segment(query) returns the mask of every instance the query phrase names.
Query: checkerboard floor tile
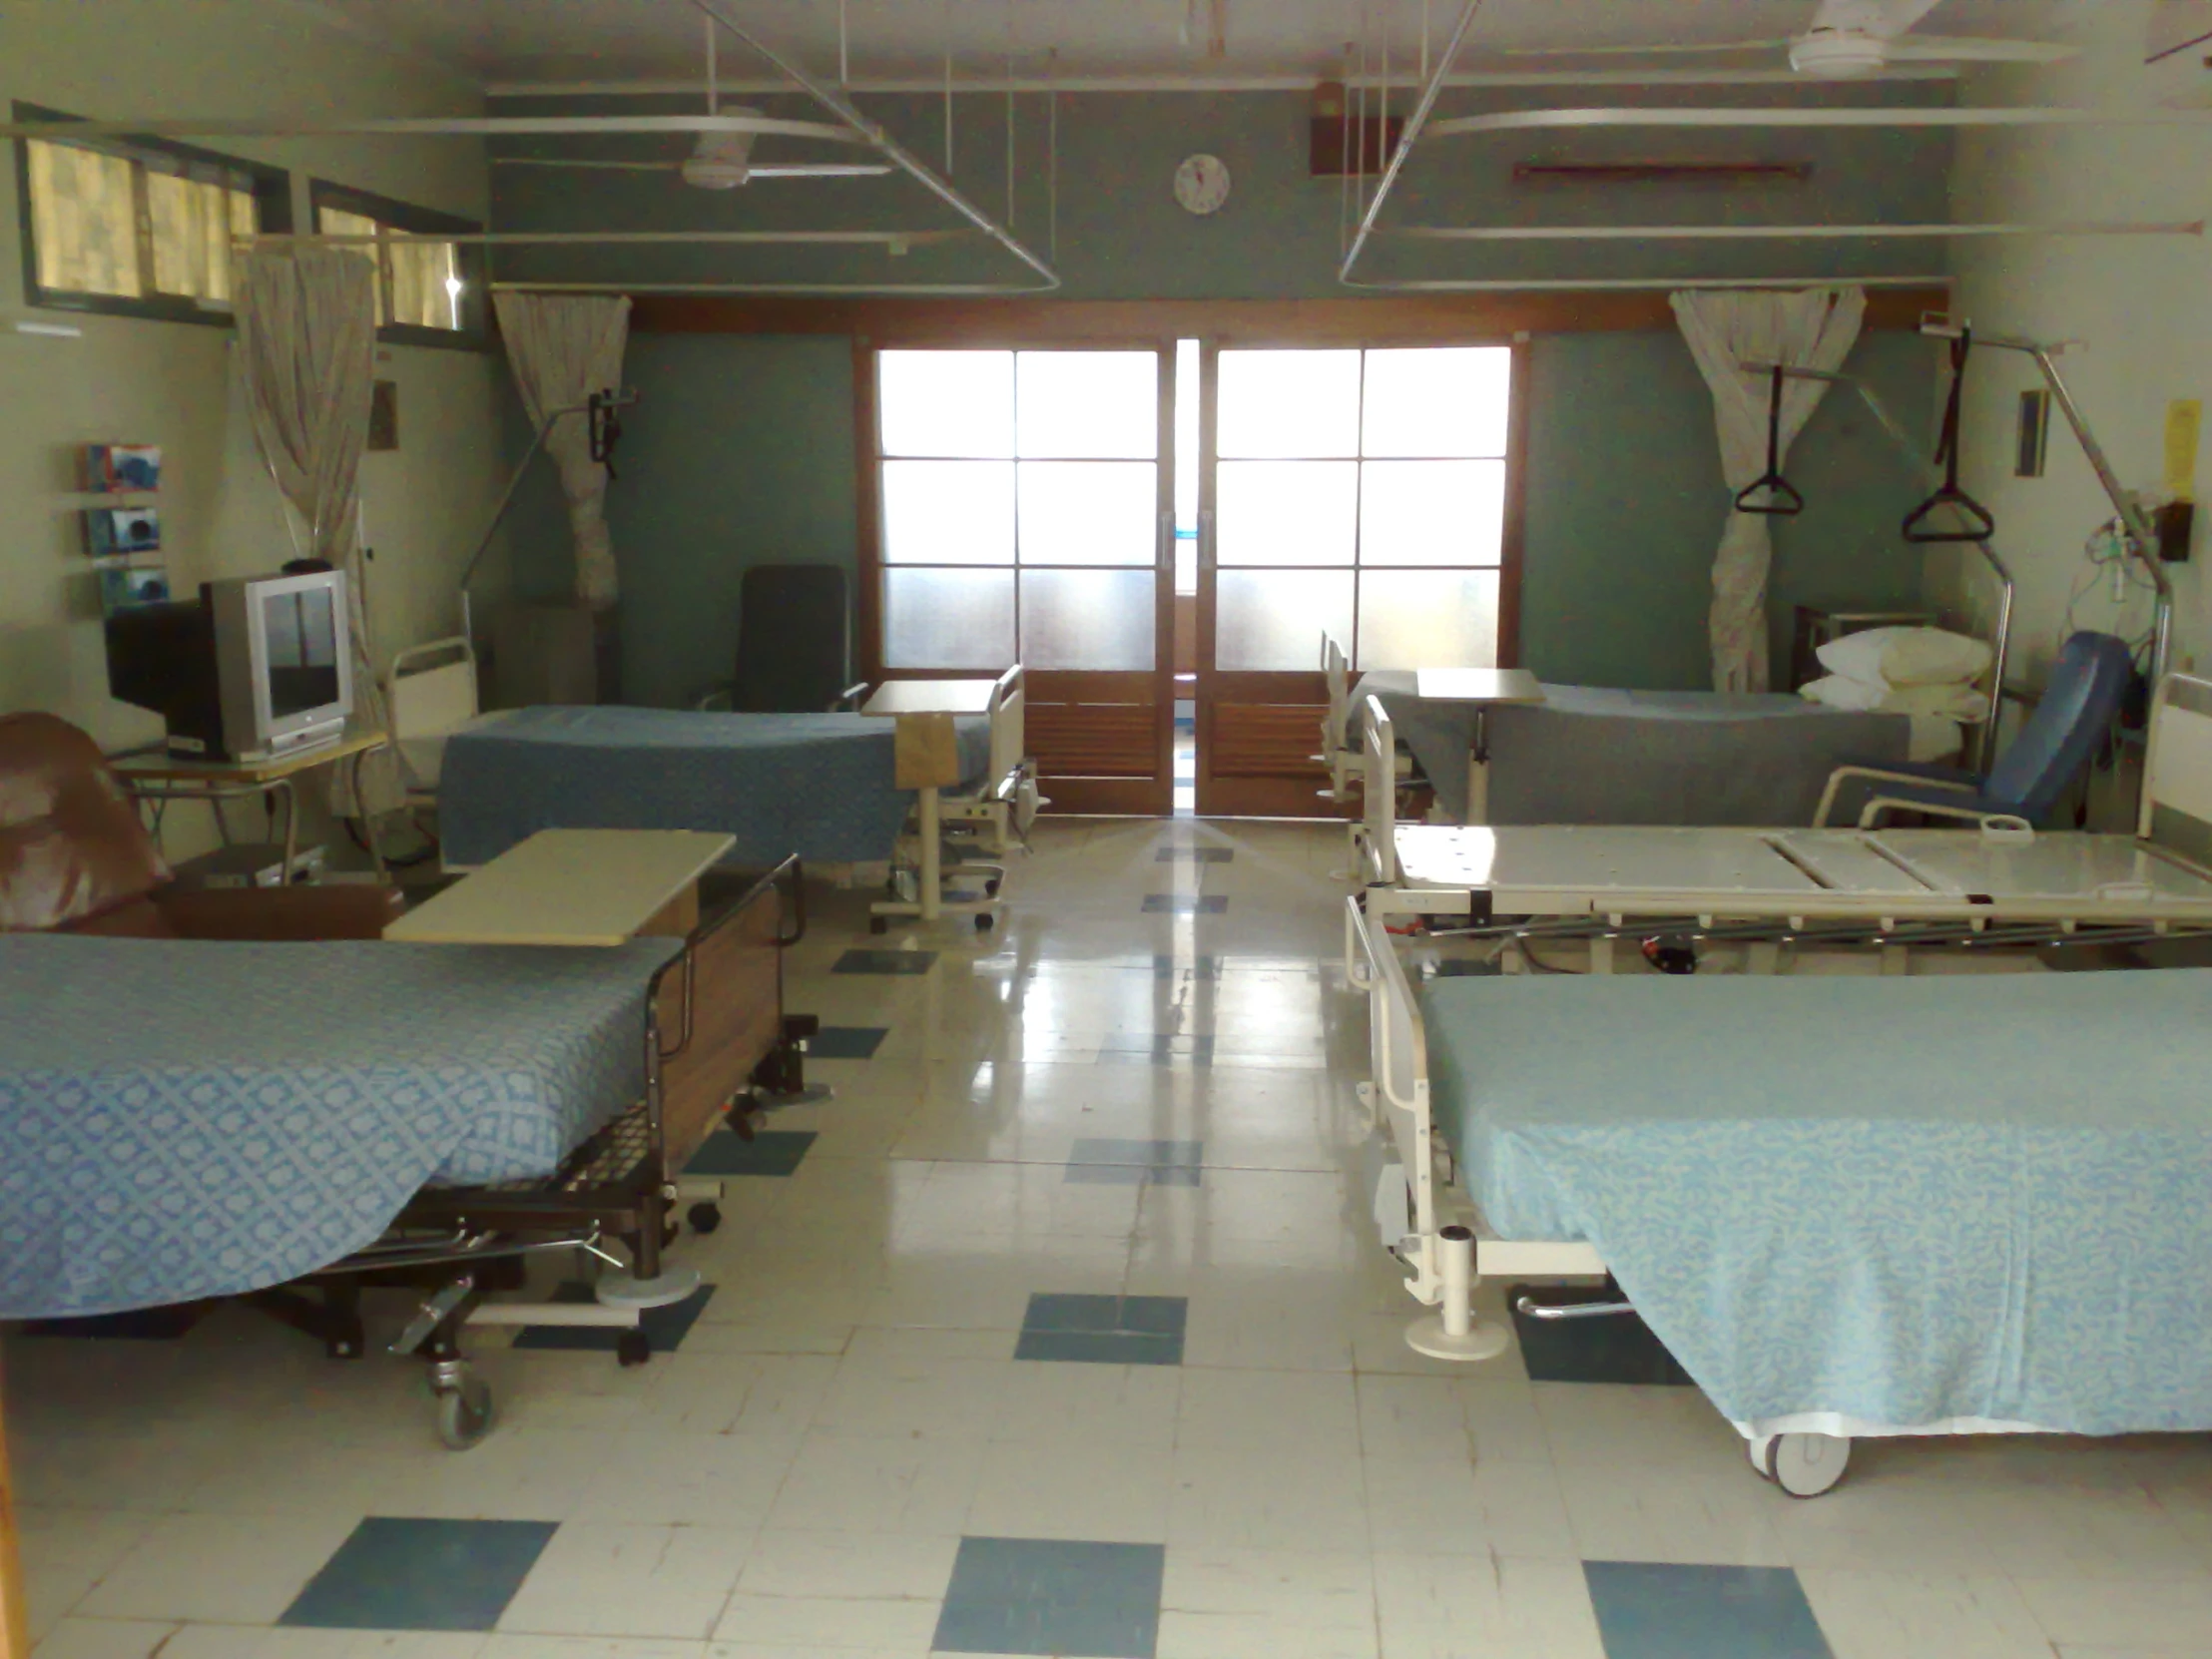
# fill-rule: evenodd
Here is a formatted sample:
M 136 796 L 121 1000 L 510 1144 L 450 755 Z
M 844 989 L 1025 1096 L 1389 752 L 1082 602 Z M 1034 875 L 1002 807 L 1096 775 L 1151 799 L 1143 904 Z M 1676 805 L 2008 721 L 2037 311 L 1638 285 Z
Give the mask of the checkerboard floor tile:
M 1187 915 L 1201 914 L 1217 915 L 1226 913 L 1229 907 L 1228 896 L 1221 894 L 1154 893 L 1145 895 L 1141 908 L 1146 913 L 1161 913 Z
M 817 1131 L 759 1130 L 750 1139 L 725 1128 L 710 1135 L 686 1167 L 685 1174 L 706 1177 L 748 1176 L 789 1177 L 799 1169 L 818 1138 Z
M 913 976 L 925 975 L 938 959 L 935 951 L 855 947 L 844 951 L 834 963 L 831 971 L 838 974 L 857 975 Z
M 1170 1296 L 1117 1296 L 1090 1294 L 1037 1294 L 1030 1297 L 1015 1351 L 1015 1360 L 1125 1365 L 1180 1366 L 1183 1362 L 1189 1299 Z
M 372 1516 L 364 1519 L 283 1613 L 281 1624 L 324 1629 L 490 1631 L 558 1528 L 555 1522 L 519 1520 L 460 1520 Z
M 1062 1659 L 1153 1659 L 1157 1644 L 1165 1550 L 1160 1545 L 982 1537 L 963 1537 L 931 1646 L 938 1653 L 1046 1655 Z
M 1794 1569 L 1588 1560 L 1583 1568 L 1608 1659 L 1835 1659 Z
M 808 1053 L 811 1058 L 829 1060 L 870 1060 L 889 1032 L 885 1027 L 834 1026 L 824 1025 L 808 1041 Z

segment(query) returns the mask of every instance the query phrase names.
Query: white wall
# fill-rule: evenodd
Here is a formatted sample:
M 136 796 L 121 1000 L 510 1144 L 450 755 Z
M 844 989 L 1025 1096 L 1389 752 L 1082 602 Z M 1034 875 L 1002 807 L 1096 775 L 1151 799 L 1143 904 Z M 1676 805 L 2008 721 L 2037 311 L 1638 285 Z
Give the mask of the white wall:
M 182 590 L 212 576 L 270 570 L 292 555 L 277 497 L 254 447 L 231 363 L 230 328 L 46 311 L 84 328 L 82 340 L 23 337 L 6 324 L 24 315 L 14 158 L 0 168 L 0 711 L 38 708 L 62 713 L 111 746 L 160 735 L 159 720 L 108 700 L 97 591 L 80 548 L 72 456 L 78 443 L 103 439 L 160 443 L 166 451 L 161 505 L 172 580 Z M 415 115 L 480 112 L 474 88 L 441 67 L 398 55 L 302 0 L 0 0 L 0 108 L 15 98 L 89 117 Z M 498 414 L 504 363 L 477 351 L 385 347 L 377 373 L 398 383 L 400 450 L 365 458 L 371 605 L 382 653 L 453 629 L 457 569 L 494 502 L 502 469 Z M 295 223 L 306 229 L 305 192 L 310 175 L 448 212 L 485 217 L 489 169 L 477 140 L 212 140 L 208 146 L 292 169 Z
M 2155 490 L 2162 480 L 2164 411 L 2171 398 L 2212 399 L 2212 248 L 2202 238 L 1998 239 L 1955 246 L 1963 310 L 1978 328 L 2050 340 L 2082 339 L 2086 349 L 2060 357 L 2059 365 L 2125 486 Z M 1966 134 L 1952 176 L 1956 221 L 2192 221 L 2212 210 L 2212 125 L 2185 128 L 2105 127 Z M 2062 426 L 2051 433 L 2045 477 L 2013 477 L 2017 393 L 2041 382 L 2026 358 L 1990 351 L 1971 358 L 1965 447 L 1968 486 L 1998 519 L 1997 544 L 2019 576 L 2013 678 L 2034 685 L 2063 635 L 2069 597 L 2090 574 L 2080 555 L 2084 539 L 2111 511 L 2078 447 Z M 2151 0 L 2107 0 L 2086 12 L 2079 57 L 2055 66 L 1986 72 L 1969 83 L 1965 102 L 1984 105 L 2052 105 L 2130 111 L 2169 102 L 2203 106 L 2212 78 L 2198 53 L 2148 72 L 2141 59 Z M 2212 665 L 2212 596 L 2200 567 L 2212 554 L 2212 539 L 2201 520 L 2190 564 L 2170 568 L 2177 592 L 2174 665 Z M 2149 605 L 2139 594 L 2115 609 L 2108 578 L 2073 603 L 2074 625 L 2140 636 L 2149 626 Z M 1953 575 L 1938 578 L 1936 598 L 1954 599 Z M 2205 484 L 2212 485 L 2212 455 L 2205 455 Z

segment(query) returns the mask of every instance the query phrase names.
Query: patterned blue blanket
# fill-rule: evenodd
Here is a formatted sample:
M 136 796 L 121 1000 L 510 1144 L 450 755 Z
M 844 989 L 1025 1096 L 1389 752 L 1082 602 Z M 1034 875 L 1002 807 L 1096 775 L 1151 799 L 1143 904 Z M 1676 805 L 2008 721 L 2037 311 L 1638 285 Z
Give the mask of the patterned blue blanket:
M 644 997 L 651 974 L 681 943 L 653 938 L 606 950 L 415 945 L 381 941 L 264 944 L 0 934 L 0 1319 L 83 1316 L 241 1293 L 297 1278 L 367 1245 L 425 1184 L 477 1184 L 550 1175 L 581 1140 L 642 1094 Z
M 1596 1247 L 1646 1322 L 1725 1414 L 1738 1421 L 1828 1410 L 1899 1427 L 1975 1416 L 2085 1433 L 2212 1429 L 2212 970 L 1899 977 L 1440 978 L 1422 994 L 1436 1115 L 1488 1224 L 1507 1239 L 1584 1240 Z
M 481 729 L 456 734 L 447 745 L 439 787 L 440 831 L 448 864 L 479 866 L 543 829 L 686 829 L 734 834 L 734 861 L 769 866 L 796 852 L 810 861 L 889 860 L 914 794 L 893 788 L 893 720 L 846 714 L 731 714 L 620 707 L 548 706 L 519 710 Z M 978 778 L 989 764 L 988 722 L 967 718 L 958 722 L 962 778 Z

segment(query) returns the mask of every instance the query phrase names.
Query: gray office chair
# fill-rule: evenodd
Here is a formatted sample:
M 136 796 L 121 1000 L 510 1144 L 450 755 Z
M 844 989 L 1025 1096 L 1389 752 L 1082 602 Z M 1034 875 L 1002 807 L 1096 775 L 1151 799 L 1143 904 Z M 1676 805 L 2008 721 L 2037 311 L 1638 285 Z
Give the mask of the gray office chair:
M 708 694 L 696 706 L 752 713 L 817 713 L 834 709 L 864 693 L 865 684 L 854 684 L 851 673 L 850 612 L 843 569 L 827 565 L 758 565 L 746 571 L 742 584 L 736 673 L 731 683 Z

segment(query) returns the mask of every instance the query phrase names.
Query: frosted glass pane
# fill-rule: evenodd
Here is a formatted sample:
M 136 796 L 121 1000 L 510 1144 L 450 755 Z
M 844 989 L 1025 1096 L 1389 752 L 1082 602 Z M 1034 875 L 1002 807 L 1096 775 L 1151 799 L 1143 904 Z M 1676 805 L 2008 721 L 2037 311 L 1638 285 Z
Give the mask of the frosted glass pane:
M 1000 671 L 1013 663 L 1015 629 L 1014 574 L 1011 570 L 896 569 L 885 571 L 884 660 L 887 667 Z
M 1003 351 L 887 350 L 878 354 L 878 393 L 881 452 L 886 455 L 1010 458 L 1013 454 L 1013 352 Z
M 1149 462 L 1022 462 L 1018 468 L 1019 556 L 1023 564 L 1155 565 L 1159 533 L 1157 465 Z
M 1359 463 L 1349 461 L 1316 462 L 1223 462 L 1217 466 L 1216 561 L 1222 566 L 1268 564 L 1347 565 L 1354 563 L 1358 520 Z
M 1045 670 L 1149 670 L 1154 666 L 1156 635 L 1155 604 L 1156 572 L 1149 570 L 1024 570 L 1021 574 L 1021 659 L 1025 668 Z
M 1017 453 L 1023 457 L 1155 459 L 1159 452 L 1159 357 L 1155 351 L 1034 351 L 1017 353 Z
M 1360 574 L 1360 613 L 1356 660 L 1359 670 L 1495 667 L 1499 579 L 1497 571 L 1367 571 Z
M 1200 465 L 1201 342 L 1194 338 L 1178 339 L 1175 358 L 1174 419 L 1174 487 L 1176 526 L 1179 531 L 1194 531 L 1198 526 Z
M 1495 565 L 1500 562 L 1505 464 L 1501 461 L 1372 461 L 1364 464 L 1361 492 L 1361 564 L 1366 565 Z
M 1015 466 L 1011 461 L 885 461 L 882 466 L 883 559 L 886 563 L 1012 565 L 1015 554 L 1014 527 Z
M 1502 457 L 1505 453 L 1510 380 L 1510 349 L 1505 347 L 1378 348 L 1367 352 L 1363 452 L 1369 456 Z
M 1223 350 L 1218 359 L 1217 455 L 1225 457 L 1347 457 L 1357 455 L 1360 426 L 1361 351 L 1347 350 Z
M 1224 571 L 1217 574 L 1216 637 L 1216 668 L 1227 671 L 1311 671 L 1318 659 L 1320 634 L 1326 630 L 1339 640 L 1349 636 L 1353 620 L 1353 573 L 1349 571 Z

